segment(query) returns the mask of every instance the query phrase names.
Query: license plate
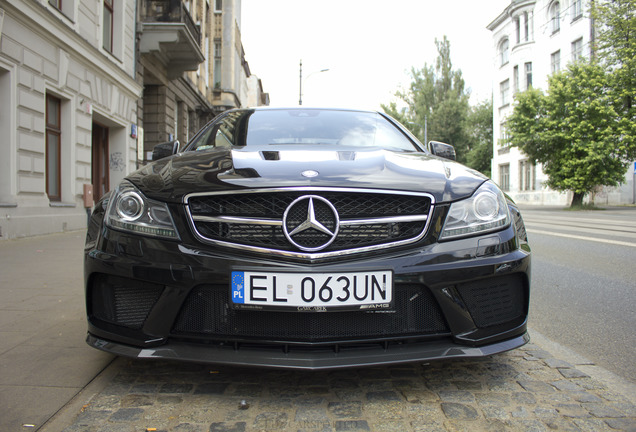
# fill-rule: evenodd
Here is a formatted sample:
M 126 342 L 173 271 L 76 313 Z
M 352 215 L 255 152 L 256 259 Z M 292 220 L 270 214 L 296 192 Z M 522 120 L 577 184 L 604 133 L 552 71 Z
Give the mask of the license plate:
M 238 309 L 261 310 L 278 310 L 308 312 L 321 312 L 331 310 L 367 310 L 388 309 L 392 307 L 393 284 L 391 271 L 354 272 L 346 273 L 286 273 L 239 271 L 233 271 L 231 279 L 231 296 L 233 306 Z

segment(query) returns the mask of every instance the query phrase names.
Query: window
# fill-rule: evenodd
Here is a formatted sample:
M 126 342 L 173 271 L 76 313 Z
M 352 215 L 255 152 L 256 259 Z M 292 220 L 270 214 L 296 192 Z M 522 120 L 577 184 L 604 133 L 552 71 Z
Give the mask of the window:
M 520 17 L 518 16 L 514 18 L 515 26 L 515 30 L 516 42 L 518 45 L 521 41 L 521 28 Z
M 61 100 L 47 94 L 46 101 L 46 192 L 51 201 L 61 201 Z
M 12 107 L 8 100 L 13 85 L 16 85 L 12 81 L 14 78 L 12 72 L 4 68 L 0 62 L 0 95 L 3 96 L 5 103 L 0 104 L 0 130 L 5 141 L 0 146 L 4 155 L 0 159 L 0 204 L 5 203 L 11 203 L 15 202 L 15 191 L 13 191 L 12 178 L 14 178 L 14 169 L 12 169 L 12 158 L 8 155 L 13 155 L 15 151 L 13 144 L 15 141 L 12 131 L 16 130 L 11 125 L 16 112 L 15 107 Z
M 519 69 L 518 65 L 515 65 L 513 69 L 513 90 L 514 94 L 518 93 L 519 91 Z
M 510 145 L 510 138 L 508 132 L 507 122 L 502 122 L 500 125 L 499 141 L 498 142 L 499 146 L 506 149 L 509 149 Z
M 524 35 L 523 33 L 524 38 L 524 42 L 528 42 L 530 39 L 530 28 L 529 15 L 526 11 L 523 15 L 524 31 Z
M 551 5 L 550 10 L 551 30 L 553 34 L 559 32 L 560 30 L 560 4 L 559 2 L 555 2 Z
M 49 5 L 56 9 L 68 18 L 68 19 L 73 20 L 73 16 L 75 7 L 76 0 L 48 0 Z
M 579 60 L 583 57 L 583 42 L 582 37 L 571 43 L 572 55 L 572 62 L 575 62 Z
M 113 53 L 113 0 L 104 0 L 103 5 L 103 48 L 107 51 Z
M 535 190 L 535 169 L 534 164 L 532 164 L 527 160 L 523 160 L 519 162 L 519 190 L 524 191 L 528 191 Z
M 501 164 L 503 165 L 499 165 L 499 185 L 503 191 L 509 191 L 510 189 L 510 165 L 508 164 Z
M 524 67 L 525 67 L 526 86 L 526 90 L 532 87 L 532 64 L 531 62 L 527 62 Z
M 582 0 L 573 0 L 572 4 L 571 5 L 571 11 L 572 21 L 574 21 L 582 17 L 583 13 L 582 8 Z
M 221 76 L 222 68 L 222 45 L 220 41 L 214 41 L 214 65 L 213 76 L 214 84 L 215 88 L 221 88 L 221 82 L 222 74 Z
M 500 66 L 502 66 L 508 63 L 509 61 L 509 41 L 508 39 L 504 39 L 500 44 L 499 50 L 500 62 Z
M 217 13 L 221 13 L 222 11 L 222 0 L 215 0 L 215 5 L 214 12 Z
M 206 88 L 210 88 L 210 40 L 208 36 L 206 34 L 205 41 L 205 57 L 206 57 L 204 65 L 204 75 Z
M 551 54 L 551 73 L 555 73 L 560 71 L 560 60 L 561 62 L 560 55 L 560 50 L 557 51 Z
M 500 90 L 501 106 L 507 105 L 510 103 L 509 98 L 509 80 L 506 80 L 500 83 Z

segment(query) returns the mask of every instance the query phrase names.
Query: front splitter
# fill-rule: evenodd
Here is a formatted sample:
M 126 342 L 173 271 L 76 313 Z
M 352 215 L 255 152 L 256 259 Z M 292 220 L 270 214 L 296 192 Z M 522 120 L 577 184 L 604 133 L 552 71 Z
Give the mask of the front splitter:
M 470 347 L 442 341 L 427 341 L 396 345 L 391 345 L 386 349 L 381 346 L 344 347 L 337 352 L 329 350 L 291 350 L 286 353 L 281 349 L 263 349 L 247 346 L 236 349 L 231 346 L 205 345 L 196 345 L 173 341 L 159 347 L 142 348 L 116 343 L 99 338 L 89 333 L 86 342 L 93 347 L 114 354 L 127 357 L 141 359 L 174 360 L 190 362 L 239 366 L 315 370 L 371 366 L 453 359 L 479 358 L 501 353 L 520 347 L 529 342 L 530 338 L 527 332 L 513 338 L 480 347 Z

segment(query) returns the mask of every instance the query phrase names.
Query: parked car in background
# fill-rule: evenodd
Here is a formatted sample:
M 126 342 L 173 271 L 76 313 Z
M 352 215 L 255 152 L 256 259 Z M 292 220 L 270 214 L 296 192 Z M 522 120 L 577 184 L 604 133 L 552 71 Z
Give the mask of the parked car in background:
M 287 109 L 266 108 L 229 110 L 212 121 L 180 150 L 176 142 L 156 147 L 154 161 L 130 175 L 96 205 L 90 219 L 85 248 L 85 279 L 89 345 L 122 356 L 255 366 L 316 369 L 486 356 L 516 348 L 529 341 L 526 330 L 530 285 L 530 250 L 519 210 L 489 178 L 454 161 L 454 148 L 441 142 L 424 146 L 394 119 L 377 112 L 297 108 Z

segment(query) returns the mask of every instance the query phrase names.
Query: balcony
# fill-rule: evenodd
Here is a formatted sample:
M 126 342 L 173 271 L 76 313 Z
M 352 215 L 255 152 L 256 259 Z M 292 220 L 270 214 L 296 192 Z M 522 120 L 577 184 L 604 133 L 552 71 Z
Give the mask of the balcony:
M 201 48 L 201 33 L 199 28 L 194 22 L 190 14 L 180 0 L 142 0 L 140 50 L 141 54 L 152 55 L 162 64 L 166 67 L 168 78 L 174 79 L 182 75 L 183 71 L 195 71 L 205 58 Z

